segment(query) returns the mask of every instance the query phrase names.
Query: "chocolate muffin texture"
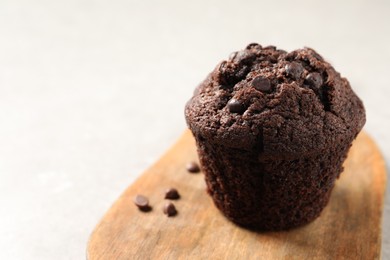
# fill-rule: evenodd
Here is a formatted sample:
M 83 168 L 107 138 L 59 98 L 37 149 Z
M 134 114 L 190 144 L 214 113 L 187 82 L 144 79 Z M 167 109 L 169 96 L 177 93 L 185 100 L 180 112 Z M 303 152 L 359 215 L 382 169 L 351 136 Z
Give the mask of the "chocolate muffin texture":
M 186 121 L 196 140 L 201 164 L 206 180 L 208 190 L 218 208 L 230 219 L 240 225 L 263 230 L 274 230 L 291 228 L 308 222 L 316 218 L 327 203 L 335 180 L 342 171 L 342 165 L 351 144 L 365 123 L 365 111 L 361 101 L 352 90 L 348 81 L 339 74 L 334 68 L 312 49 L 308 48 L 287 52 L 273 46 L 263 47 L 258 44 L 250 44 L 243 50 L 232 53 L 228 59 L 220 63 L 196 89 L 193 96 L 186 105 L 185 112 Z

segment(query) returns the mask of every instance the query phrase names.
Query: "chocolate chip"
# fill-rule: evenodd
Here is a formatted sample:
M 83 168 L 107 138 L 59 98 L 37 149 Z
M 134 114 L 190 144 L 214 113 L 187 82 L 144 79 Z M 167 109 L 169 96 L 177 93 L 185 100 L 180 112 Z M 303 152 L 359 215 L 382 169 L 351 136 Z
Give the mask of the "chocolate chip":
M 238 53 L 239 52 L 234 52 L 229 55 L 229 60 L 234 60 L 236 57 Z
M 136 195 L 135 199 L 134 197 L 134 202 L 137 207 L 142 211 L 150 211 L 151 209 L 150 205 L 149 207 L 149 202 L 148 198 L 142 195 Z
M 180 198 L 180 196 L 177 190 L 178 189 L 173 188 L 169 188 L 171 189 L 166 190 L 165 197 L 165 199 L 175 200 Z
M 271 84 L 269 80 L 269 79 L 266 78 L 261 76 L 259 76 L 252 80 L 252 86 L 256 89 L 263 92 L 269 92 L 271 89 Z
M 260 44 L 256 43 L 251 43 L 247 45 L 246 48 L 247 49 L 251 49 L 255 47 L 261 49 L 262 46 Z
M 301 76 L 304 70 L 304 68 L 300 63 L 296 62 L 291 62 L 285 66 L 285 68 L 287 75 L 291 76 L 295 79 L 299 79 Z
M 296 51 L 295 51 L 288 53 L 285 57 L 285 58 L 287 61 L 291 61 L 295 60 L 297 55 Z
M 221 62 L 221 65 L 220 63 L 218 69 L 218 73 L 219 75 L 221 80 L 225 80 L 224 74 L 226 73 L 227 64 L 227 60 L 226 62 L 225 60 Z
M 268 49 L 275 50 L 277 49 L 276 46 L 270 45 L 265 47 L 264 48 L 264 49 Z
M 250 68 L 248 66 L 244 65 L 239 69 L 241 70 L 236 71 L 235 76 L 236 80 L 239 81 L 240 81 L 245 78 L 248 73 L 250 70 Z
M 256 59 L 256 54 L 253 52 L 247 50 L 238 51 L 234 61 L 241 65 L 245 64 L 249 64 Z
M 316 72 L 311 72 L 313 73 L 309 73 L 306 78 L 305 81 L 309 86 L 313 88 L 318 89 L 322 86 L 323 82 L 323 80 L 320 74 Z
M 226 85 L 230 82 L 228 82 L 229 76 L 228 69 L 228 65 L 227 61 L 222 61 L 219 66 L 218 69 L 218 73 L 217 75 L 219 83 L 223 85 Z
M 241 67 L 238 67 L 237 65 L 230 61 L 225 61 L 221 62 L 218 68 L 218 82 L 226 87 L 233 87 L 235 83 L 239 81 L 237 78 L 236 74 Z M 235 59 L 237 59 L 236 56 Z
M 220 74 L 223 74 L 225 72 L 227 64 L 227 61 L 222 61 L 219 66 L 218 70 Z
M 317 60 L 322 61 L 323 61 L 323 57 L 313 50 L 312 49 L 312 54 Z
M 165 213 L 168 217 L 175 216 L 177 213 L 177 211 L 173 203 L 169 202 L 170 203 L 165 204 L 163 209 L 164 215 Z
M 199 165 L 195 162 L 189 162 L 186 166 L 187 171 L 191 173 L 197 173 L 201 170 L 200 169 Z
M 228 101 L 227 105 L 228 109 L 231 113 L 240 113 L 244 112 L 245 108 L 243 104 L 239 100 L 232 98 L 232 99 Z

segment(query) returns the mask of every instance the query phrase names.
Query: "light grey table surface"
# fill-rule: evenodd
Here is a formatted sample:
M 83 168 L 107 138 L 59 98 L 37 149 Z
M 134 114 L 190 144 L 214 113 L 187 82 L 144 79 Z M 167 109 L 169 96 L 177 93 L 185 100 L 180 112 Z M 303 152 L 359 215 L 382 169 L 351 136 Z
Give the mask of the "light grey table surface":
M 0 259 L 84 259 L 88 237 L 100 218 L 120 194 L 177 139 L 186 127 L 183 115 L 183 107 L 195 87 L 219 61 L 227 57 L 229 53 L 255 41 L 265 45 L 272 44 L 288 50 L 308 46 L 313 47 L 326 58 L 346 77 L 363 100 L 366 107 L 368 120 L 365 129 L 374 137 L 389 162 L 390 154 L 390 1 L 140 1 L 85 1 L 1 0 L 0 8 Z M 390 260 L 390 206 L 387 198 L 383 229 L 383 257 Z

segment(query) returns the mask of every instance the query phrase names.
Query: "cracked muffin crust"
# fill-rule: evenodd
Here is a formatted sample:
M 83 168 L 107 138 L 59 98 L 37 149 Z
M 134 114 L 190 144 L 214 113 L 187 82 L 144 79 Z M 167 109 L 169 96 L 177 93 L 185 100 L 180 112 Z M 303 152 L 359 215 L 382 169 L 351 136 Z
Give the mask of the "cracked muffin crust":
M 218 208 L 229 218 L 242 225 L 263 229 L 284 229 L 305 223 L 315 218 L 326 204 L 335 180 L 342 170 L 342 164 L 353 140 L 365 124 L 365 111 L 361 101 L 352 90 L 348 81 L 339 74 L 334 68 L 312 49 L 308 48 L 299 49 L 288 53 L 273 46 L 264 47 L 253 42 L 243 50 L 232 53 L 228 59 L 221 62 L 196 89 L 193 96 L 187 104 L 185 110 L 186 121 L 196 140 L 200 159 L 204 171 L 209 192 Z

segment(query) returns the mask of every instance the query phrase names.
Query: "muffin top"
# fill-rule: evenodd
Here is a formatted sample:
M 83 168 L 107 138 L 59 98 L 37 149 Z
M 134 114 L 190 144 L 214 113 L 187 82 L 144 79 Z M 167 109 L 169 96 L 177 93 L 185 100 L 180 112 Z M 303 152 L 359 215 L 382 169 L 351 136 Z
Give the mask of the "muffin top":
M 288 53 L 273 46 L 264 47 L 255 43 L 251 43 L 243 50 L 232 53 L 228 59 L 221 62 L 196 89 L 193 96 L 186 105 L 185 112 L 187 124 L 197 137 L 210 142 L 230 147 L 252 151 L 257 150 L 267 156 L 281 155 L 290 156 L 318 153 L 331 146 L 350 142 L 354 139 L 365 123 L 365 111 L 361 101 L 352 90 L 348 81 L 343 77 L 313 49 L 305 48 L 293 51 Z

